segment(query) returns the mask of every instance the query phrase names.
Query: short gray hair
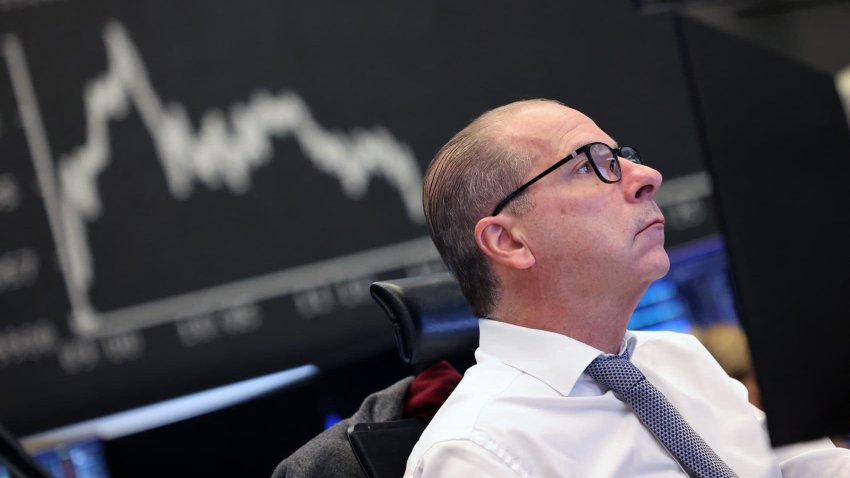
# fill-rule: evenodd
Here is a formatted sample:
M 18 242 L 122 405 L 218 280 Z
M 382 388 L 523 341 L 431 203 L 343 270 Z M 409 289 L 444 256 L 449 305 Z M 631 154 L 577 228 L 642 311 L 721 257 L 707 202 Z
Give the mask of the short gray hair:
M 477 317 L 485 317 L 491 314 L 501 295 L 499 280 L 492 271 L 487 257 L 477 246 L 474 235 L 475 224 L 482 218 L 490 215 L 497 202 L 520 185 L 531 166 L 531 151 L 523 150 L 500 139 L 496 126 L 499 116 L 517 108 L 515 103 L 483 114 L 458 133 L 436 154 L 425 174 L 423 197 L 425 215 L 430 234 L 445 264 L 459 282 L 462 291 Z M 522 194 L 505 208 L 515 215 L 521 215 L 533 206 L 530 196 Z

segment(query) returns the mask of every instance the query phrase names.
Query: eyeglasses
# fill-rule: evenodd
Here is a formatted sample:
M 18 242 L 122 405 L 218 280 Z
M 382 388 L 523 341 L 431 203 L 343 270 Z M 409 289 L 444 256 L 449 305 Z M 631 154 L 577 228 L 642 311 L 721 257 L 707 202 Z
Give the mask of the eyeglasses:
M 541 179 L 567 162 L 584 154 L 590 159 L 589 163 L 600 180 L 609 184 L 619 182 L 622 176 L 619 159 L 621 157 L 637 164 L 642 164 L 638 150 L 629 146 L 622 146 L 614 149 L 604 143 L 594 142 L 583 146 L 551 166 L 503 198 L 493 210 L 492 216 L 499 214 L 511 201 L 533 184 Z

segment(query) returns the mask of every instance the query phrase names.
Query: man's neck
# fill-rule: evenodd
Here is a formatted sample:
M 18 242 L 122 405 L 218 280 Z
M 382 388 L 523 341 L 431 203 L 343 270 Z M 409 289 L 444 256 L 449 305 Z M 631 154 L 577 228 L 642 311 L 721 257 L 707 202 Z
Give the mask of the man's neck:
M 618 353 L 629 321 L 641 294 L 600 297 L 592 297 L 588 294 L 573 294 L 568 297 L 546 296 L 528 296 L 525 301 L 517 297 L 505 296 L 492 315 L 494 319 L 526 327 L 549 331 L 568 336 L 607 353 Z

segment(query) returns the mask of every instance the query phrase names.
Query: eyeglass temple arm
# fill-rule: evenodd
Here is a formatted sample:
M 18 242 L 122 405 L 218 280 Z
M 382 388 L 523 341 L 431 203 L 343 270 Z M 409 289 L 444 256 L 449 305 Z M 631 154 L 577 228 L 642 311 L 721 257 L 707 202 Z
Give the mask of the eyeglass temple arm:
M 496 217 L 507 204 L 533 184 L 577 155 L 576 153 L 572 153 L 572 154 L 564 158 L 551 166 L 521 186 L 508 195 L 497 204 L 491 215 Z

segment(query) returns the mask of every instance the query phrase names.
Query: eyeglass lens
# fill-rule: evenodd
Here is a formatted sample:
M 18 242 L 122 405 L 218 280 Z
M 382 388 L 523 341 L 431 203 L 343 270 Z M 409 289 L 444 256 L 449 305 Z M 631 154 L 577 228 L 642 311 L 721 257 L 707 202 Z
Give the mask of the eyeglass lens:
M 593 143 L 589 149 L 589 153 L 592 160 L 595 164 L 602 178 L 608 181 L 615 182 L 619 180 L 621 176 L 621 172 L 619 162 L 611 148 L 602 143 Z
M 616 152 L 610 148 L 607 144 L 601 143 L 594 143 L 588 146 L 588 151 L 591 158 L 598 171 L 604 181 L 615 182 L 620 179 L 622 175 L 619 161 L 617 157 L 618 152 L 621 157 L 634 163 L 641 164 L 641 160 L 637 150 L 628 146 L 622 146 Z

